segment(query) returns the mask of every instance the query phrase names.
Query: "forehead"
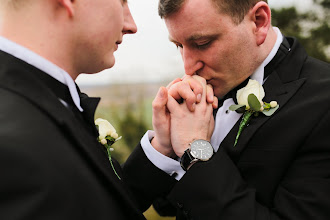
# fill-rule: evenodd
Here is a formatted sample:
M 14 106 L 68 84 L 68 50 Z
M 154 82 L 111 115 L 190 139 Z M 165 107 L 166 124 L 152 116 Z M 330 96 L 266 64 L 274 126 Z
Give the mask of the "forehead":
M 220 13 L 217 8 L 211 0 L 199 1 L 201 0 L 190 0 L 185 2 L 183 6 L 176 12 L 170 15 L 164 19 L 169 32 L 169 36 L 172 41 L 195 40 L 193 39 L 199 38 L 210 35 L 216 35 L 220 32 L 222 32 L 229 28 L 232 23 L 232 19 L 227 15 Z

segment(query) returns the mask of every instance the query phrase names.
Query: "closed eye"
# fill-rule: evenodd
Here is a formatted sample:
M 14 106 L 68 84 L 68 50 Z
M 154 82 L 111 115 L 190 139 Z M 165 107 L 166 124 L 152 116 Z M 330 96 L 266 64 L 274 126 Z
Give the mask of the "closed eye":
M 205 49 L 210 45 L 212 41 L 208 41 L 206 42 L 196 43 L 196 47 L 201 50 Z
M 183 48 L 183 45 L 179 43 L 175 43 L 176 47 L 179 48 Z

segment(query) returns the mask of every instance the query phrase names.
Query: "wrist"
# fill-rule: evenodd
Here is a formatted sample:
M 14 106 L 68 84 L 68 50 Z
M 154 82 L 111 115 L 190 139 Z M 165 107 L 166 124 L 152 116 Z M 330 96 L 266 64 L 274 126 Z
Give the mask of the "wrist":
M 173 143 L 172 148 L 175 149 L 174 151 L 176 155 L 180 158 L 182 157 L 186 150 L 190 148 L 191 144 L 192 143 L 196 140 L 204 140 L 208 142 L 210 142 L 210 138 L 202 138 L 198 137 L 200 138 L 192 138 L 186 139 L 188 138 L 183 139 L 179 142 L 177 142 Z
M 214 152 L 214 150 L 210 142 L 205 140 L 199 139 L 194 141 L 193 141 L 188 149 L 184 151 L 184 153 L 181 158 L 180 164 L 182 168 L 186 171 L 188 171 L 192 165 L 200 161 L 208 161 L 213 156 Z
M 172 146 L 165 146 L 159 143 L 158 139 L 155 136 L 150 142 L 153 148 L 162 154 L 166 156 L 175 159 L 173 158 L 177 158 L 177 156 L 173 150 Z

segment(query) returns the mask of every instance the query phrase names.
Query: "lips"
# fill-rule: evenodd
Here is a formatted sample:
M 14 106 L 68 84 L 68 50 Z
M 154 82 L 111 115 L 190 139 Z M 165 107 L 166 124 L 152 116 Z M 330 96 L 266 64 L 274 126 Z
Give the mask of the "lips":
M 116 42 L 116 46 L 115 50 L 117 50 L 120 43 L 121 45 L 122 41 L 121 40 Z
M 206 79 L 207 84 L 211 84 L 212 79 Z

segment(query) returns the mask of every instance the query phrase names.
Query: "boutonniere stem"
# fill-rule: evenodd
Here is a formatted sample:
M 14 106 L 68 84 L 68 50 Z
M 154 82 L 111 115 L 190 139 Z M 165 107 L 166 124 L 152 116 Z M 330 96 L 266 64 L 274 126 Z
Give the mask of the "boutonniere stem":
M 106 148 L 108 156 L 109 161 L 114 172 L 120 181 L 121 179 L 117 172 L 116 171 L 112 161 L 111 155 L 111 151 L 115 150 L 112 148 L 111 147 L 115 142 L 121 139 L 116 132 L 115 128 L 106 120 L 99 118 L 95 120 L 95 124 L 98 130 L 99 134 L 98 141 Z
M 238 139 L 240 135 L 243 130 L 248 124 L 251 119 L 251 117 L 253 113 L 254 112 L 249 111 L 246 111 L 243 115 L 239 128 L 238 132 L 235 139 L 234 146 L 236 146 Z
M 264 89 L 259 83 L 258 81 L 250 79 L 247 85 L 243 88 L 237 91 L 237 97 L 238 105 L 230 105 L 229 110 L 235 111 L 238 113 L 243 113 L 242 119 L 240 123 L 239 129 L 235 139 L 234 146 L 236 146 L 238 140 L 242 132 L 247 126 L 253 116 L 257 117 L 261 113 L 267 116 L 271 116 L 279 107 L 278 103 L 275 101 L 268 103 L 262 101 L 265 95 Z

